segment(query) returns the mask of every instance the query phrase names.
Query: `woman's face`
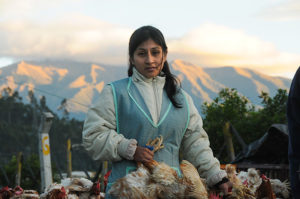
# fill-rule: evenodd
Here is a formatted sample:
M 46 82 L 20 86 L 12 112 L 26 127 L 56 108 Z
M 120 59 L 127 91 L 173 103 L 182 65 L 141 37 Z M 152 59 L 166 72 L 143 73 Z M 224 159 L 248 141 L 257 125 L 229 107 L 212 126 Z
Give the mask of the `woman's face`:
M 140 73 L 147 78 L 150 78 L 155 77 L 159 74 L 162 69 L 163 65 L 166 60 L 166 53 L 164 53 L 161 46 L 157 44 L 151 39 L 148 40 L 140 44 L 135 51 L 131 60 L 132 63 L 135 67 L 139 73 Z

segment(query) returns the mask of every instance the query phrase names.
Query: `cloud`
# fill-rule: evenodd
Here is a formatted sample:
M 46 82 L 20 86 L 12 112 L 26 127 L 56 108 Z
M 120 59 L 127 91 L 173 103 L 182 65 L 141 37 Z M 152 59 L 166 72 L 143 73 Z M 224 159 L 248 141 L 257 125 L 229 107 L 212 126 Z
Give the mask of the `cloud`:
M 176 58 L 185 60 L 198 65 L 206 67 L 233 66 L 249 68 L 271 75 L 280 75 L 283 73 L 290 73 L 296 70 L 300 61 L 300 55 L 285 52 L 281 52 L 277 50 L 275 45 L 269 42 L 264 41 L 256 37 L 249 35 L 242 31 L 237 29 L 233 29 L 223 26 L 212 24 L 203 24 L 203 25 L 193 30 L 178 40 L 173 40 L 169 41 L 169 58 L 172 59 Z
M 300 1 L 296 0 L 285 0 L 287 1 L 282 1 L 281 3 L 271 6 L 263 10 L 260 15 L 261 16 L 266 19 L 272 21 L 300 21 Z
M 74 60 L 119 65 L 123 65 L 127 64 L 127 59 L 128 41 L 133 30 L 127 27 L 116 25 L 88 16 L 77 13 L 65 13 L 64 15 L 42 21 L 34 20 L 27 17 L 23 18 L 6 18 L 6 20 L 0 20 L 0 36 L 1 40 L 0 51 L 0 57 L 10 57 L 17 60 L 24 59 L 70 59 Z M 180 38 L 168 40 L 169 51 L 168 60 L 180 59 L 205 67 L 216 67 L 229 65 L 239 67 L 244 67 L 258 70 L 264 73 L 274 75 L 288 74 L 294 72 L 300 62 L 300 55 L 291 53 L 278 51 L 273 43 L 267 42 L 246 33 L 238 29 L 234 29 L 219 25 L 206 23 L 190 31 Z M 29 6 L 25 10 L 30 12 L 33 8 Z
M 67 14 L 69 15 L 44 23 L 21 20 L 16 20 L 1 22 L 0 20 L 0 35 L 2 42 L 0 49 L 0 55 L 5 56 L 17 57 L 34 59 L 37 58 L 65 58 L 75 59 L 83 61 L 94 61 L 112 64 L 118 64 L 121 62 L 125 62 L 128 41 L 132 30 L 126 27 L 116 26 L 91 17 L 85 16 L 78 14 Z

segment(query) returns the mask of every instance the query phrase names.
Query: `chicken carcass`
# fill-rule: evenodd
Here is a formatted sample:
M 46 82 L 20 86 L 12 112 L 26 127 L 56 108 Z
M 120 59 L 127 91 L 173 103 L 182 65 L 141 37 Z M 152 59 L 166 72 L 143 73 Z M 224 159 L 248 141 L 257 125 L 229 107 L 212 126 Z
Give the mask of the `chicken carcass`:
M 0 199 L 8 199 L 13 196 L 13 189 L 8 187 L 8 186 L 4 187 L 0 190 Z
M 150 198 L 162 198 L 169 199 L 176 198 L 180 199 L 181 198 L 185 198 L 185 191 L 188 191 L 189 186 L 188 185 L 184 178 L 179 178 L 179 177 L 176 171 L 168 165 L 162 162 L 158 162 L 154 160 L 151 161 L 144 165 L 150 170 L 151 174 L 151 179 L 152 183 L 148 185 L 147 190 L 148 188 L 148 193 L 147 193 Z
M 262 198 L 271 199 L 276 199 L 276 197 L 274 193 L 273 192 L 271 184 L 269 179 L 264 175 L 261 176 L 262 181 L 261 185 L 257 188 L 256 193 L 256 198 L 259 199 L 264 199 Z
M 290 197 L 290 185 L 288 181 L 283 181 L 283 182 L 278 179 L 270 179 L 270 182 L 274 193 L 278 198 L 282 198 L 287 199 Z
M 74 195 L 71 197 L 76 198 L 76 195 L 78 199 L 99 199 L 101 198 L 100 193 L 100 185 L 99 181 L 94 183 L 89 180 L 85 178 L 66 178 L 61 181 L 62 186 L 64 186 L 68 191 L 68 195 Z
M 147 187 L 150 183 L 150 173 L 148 169 L 141 163 L 138 163 L 138 165 L 137 170 L 132 172 L 128 174 L 124 177 L 117 180 L 109 190 L 109 194 L 120 199 L 146 199 L 147 197 Z
M 38 192 L 34 190 L 23 190 L 20 186 L 16 186 L 14 189 L 14 193 L 13 197 L 10 198 L 13 199 L 38 199 L 40 198 Z
M 230 199 L 255 199 L 255 192 L 251 191 L 252 190 L 248 188 L 247 179 L 248 181 L 248 173 L 246 177 L 244 174 L 244 178 L 247 178 L 242 180 L 238 177 L 236 170 L 236 167 L 230 164 L 228 164 L 225 166 L 225 170 L 227 174 L 229 180 L 232 184 L 232 189 L 231 194 L 227 197 Z
M 243 184 L 247 186 L 248 184 L 248 173 L 245 171 L 240 171 L 237 175 L 237 176 L 240 180 L 242 183 Z
M 53 183 L 46 188 L 44 193 L 40 195 L 40 199 L 67 199 L 68 197 L 68 192 L 61 184 Z
M 260 172 L 257 170 L 253 168 L 249 168 L 247 173 L 248 173 L 247 179 L 248 187 L 253 193 L 256 193 L 257 188 L 261 185 L 262 181 L 261 177 L 260 176 Z
M 229 180 L 229 181 L 233 183 L 233 185 L 237 186 L 242 185 L 242 184 L 241 180 L 237 177 L 236 167 L 234 165 L 230 164 L 226 164 L 225 168 L 226 174 L 227 172 L 227 176 Z
M 197 170 L 191 163 L 186 160 L 183 160 L 180 165 L 180 169 L 181 169 L 184 180 L 187 182 L 189 189 L 186 193 L 186 197 L 191 198 L 199 199 L 203 199 L 208 198 L 208 193 L 203 179 L 201 179 Z
M 138 167 L 136 171 L 130 173 L 115 182 L 108 193 L 120 199 L 134 199 L 143 198 L 147 199 L 166 198 L 164 199 L 179 198 L 177 199 L 184 198 L 193 197 L 197 199 L 204 199 L 208 198 L 206 193 L 205 195 L 204 187 L 202 183 L 198 173 L 196 169 L 191 169 L 191 164 L 186 161 L 183 162 L 180 167 L 183 169 L 183 178 L 180 178 L 175 170 L 165 163 L 153 160 L 144 164 L 138 162 Z M 154 140 L 150 140 L 148 143 L 149 146 L 153 146 L 154 152 L 158 150 L 163 147 L 162 143 L 163 139 L 161 137 Z M 199 195 L 195 195 L 198 193 L 203 194 L 203 196 Z M 199 179 L 196 179 L 198 175 Z

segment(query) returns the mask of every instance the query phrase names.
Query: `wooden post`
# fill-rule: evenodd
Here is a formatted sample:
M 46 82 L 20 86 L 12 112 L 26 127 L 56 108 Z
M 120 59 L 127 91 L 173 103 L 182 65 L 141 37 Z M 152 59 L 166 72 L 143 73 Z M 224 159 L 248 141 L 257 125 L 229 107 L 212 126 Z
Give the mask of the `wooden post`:
M 21 178 L 22 162 L 22 156 L 23 158 L 22 152 L 19 152 L 17 158 L 17 167 L 16 182 L 16 186 L 20 186 L 21 184 Z
M 232 124 L 230 124 L 230 132 L 235 135 L 238 141 L 241 145 L 243 149 L 243 151 L 246 151 L 247 150 L 247 146 L 243 139 L 242 138 L 239 134 L 237 130 L 236 130 Z
M 70 137 L 67 141 L 67 177 L 71 178 L 72 176 L 72 158 L 71 149 L 72 149 L 71 145 L 71 141 Z
M 52 185 L 52 177 L 51 158 L 50 149 L 49 132 L 52 124 L 52 120 L 54 116 L 49 112 L 43 112 L 42 117 L 41 123 L 39 129 L 39 152 L 40 162 L 41 182 L 41 193 L 43 193 L 46 187 L 48 187 L 51 183 Z
M 233 161 L 235 158 L 235 154 L 232 140 L 232 136 L 230 132 L 230 123 L 228 122 L 226 122 L 224 128 L 223 127 L 224 138 L 226 145 L 227 151 L 230 161 Z

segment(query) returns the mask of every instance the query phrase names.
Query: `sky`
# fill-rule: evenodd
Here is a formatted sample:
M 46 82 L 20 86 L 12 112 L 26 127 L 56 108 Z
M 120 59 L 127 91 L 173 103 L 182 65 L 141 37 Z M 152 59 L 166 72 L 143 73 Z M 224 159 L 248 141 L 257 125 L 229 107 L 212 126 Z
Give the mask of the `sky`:
M 127 66 L 128 60 L 127 52 L 129 38 L 133 31 L 143 25 L 152 25 L 161 30 L 166 39 L 168 47 L 168 61 L 180 59 L 201 67 L 215 67 L 230 66 L 253 69 L 268 75 L 292 78 L 300 64 L 300 0 L 294 0 L 194 0 L 107 0 L 0 0 L 0 67 L 22 60 L 61 59 L 69 59 L 79 61 L 100 63 L 119 66 Z

